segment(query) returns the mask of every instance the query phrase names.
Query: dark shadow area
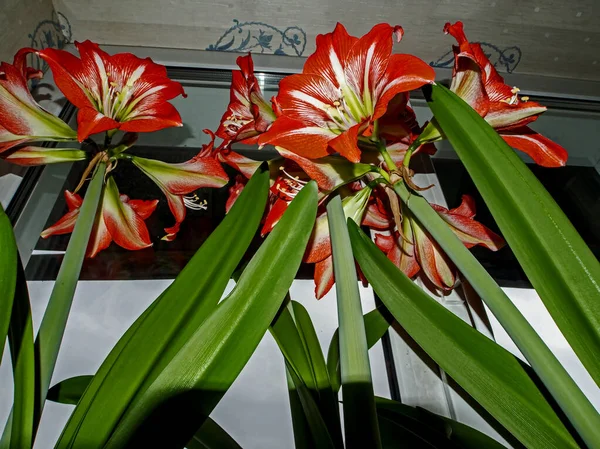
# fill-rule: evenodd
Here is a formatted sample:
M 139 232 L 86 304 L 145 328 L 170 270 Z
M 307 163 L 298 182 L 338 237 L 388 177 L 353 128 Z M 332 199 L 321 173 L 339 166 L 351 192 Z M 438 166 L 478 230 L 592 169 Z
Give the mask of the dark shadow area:
M 595 255 L 600 259 L 600 186 L 600 175 L 593 167 L 567 166 L 559 169 L 541 167 L 534 164 L 527 165 L 558 204 Z M 431 158 L 446 200 L 451 209 L 460 205 L 462 194 L 468 194 L 474 198 L 476 205 L 476 214 L 475 219 L 499 234 L 501 234 L 489 210 L 460 160 L 454 159 Z M 510 248 L 507 246 L 495 253 L 483 247 L 474 247 L 472 251 L 474 255 L 501 287 L 531 288 L 531 285 Z
M 113 243 L 94 258 L 85 260 L 81 272 L 80 280 L 125 280 L 174 279 L 225 216 L 225 205 L 229 195 L 229 187 L 233 182 L 237 172 L 227 166 L 223 166 L 230 178 L 230 184 L 220 189 L 209 188 L 200 189 L 196 192 L 200 200 L 207 200 L 207 210 L 187 210 L 187 215 L 175 240 L 171 242 L 160 240 L 165 234 L 164 228 L 172 226 L 175 222 L 164 195 L 155 183 L 129 162 L 121 161 L 113 172 L 119 191 L 133 199 L 151 200 L 158 199 L 159 203 L 155 212 L 145 221 L 153 243 L 152 247 L 137 251 L 126 250 Z M 32 255 L 26 268 L 26 276 L 28 280 L 55 280 L 63 258 L 63 254 L 38 254 Z M 141 157 L 156 159 L 171 163 L 177 163 L 187 161 L 199 152 L 200 148 L 180 148 L 149 146 L 136 146 L 127 151 Z M 44 228 L 46 228 L 57 222 L 68 210 L 62 192 L 66 189 L 73 191 L 77 185 L 86 166 L 86 162 L 74 163 Z M 38 239 L 35 250 L 60 252 L 66 250 L 70 234 Z M 256 251 L 263 240 L 258 233 L 241 263 L 246 263 Z M 303 263 L 297 275 L 297 279 L 312 279 L 314 267 Z

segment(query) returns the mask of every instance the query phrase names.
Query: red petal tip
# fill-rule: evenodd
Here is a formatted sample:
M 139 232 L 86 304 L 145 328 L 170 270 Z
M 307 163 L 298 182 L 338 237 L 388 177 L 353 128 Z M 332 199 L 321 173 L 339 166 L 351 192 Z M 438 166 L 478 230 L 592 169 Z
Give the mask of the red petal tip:
M 396 39 L 396 42 L 400 42 L 404 34 L 404 31 L 402 27 L 398 25 L 397 25 L 393 27 L 393 32 Z
M 464 33 L 463 23 L 460 21 L 455 22 L 457 23 L 452 24 L 448 22 L 445 25 L 443 30 L 445 34 L 449 34 L 453 36 L 457 41 L 458 45 L 468 42 L 466 37 Z

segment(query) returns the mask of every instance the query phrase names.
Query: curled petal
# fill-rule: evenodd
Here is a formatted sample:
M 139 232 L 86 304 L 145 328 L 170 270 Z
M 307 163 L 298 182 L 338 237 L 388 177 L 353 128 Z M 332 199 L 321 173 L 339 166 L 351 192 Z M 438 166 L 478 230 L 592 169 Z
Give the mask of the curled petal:
M 133 250 L 143 249 L 152 246 L 148 230 L 142 218 L 136 213 L 134 209 L 127 201 L 123 203 L 114 180 L 111 176 L 107 181 L 105 188 L 102 205 L 103 216 L 106 227 L 112 238 L 118 245 L 126 249 Z
M 79 214 L 79 208 L 70 211 L 62 217 L 54 224 L 48 228 L 44 230 L 41 234 L 41 238 L 47 238 L 53 235 L 57 235 L 68 234 L 72 232 L 74 228 L 77 218 Z
M 145 220 L 150 217 L 151 214 L 155 211 L 159 201 L 157 200 L 131 200 L 127 198 L 126 200 L 123 200 L 123 202 L 127 202 L 136 213 L 141 219 Z M 120 195 L 123 197 L 124 195 Z
M 103 210 L 101 208 L 96 218 L 86 250 L 86 257 L 93 258 L 101 251 L 109 247 L 112 241 L 112 238 L 104 220 Z
M 331 244 L 329 234 L 329 226 L 326 212 L 324 212 L 318 216 L 315 223 L 311 237 L 307 246 L 306 253 L 304 257 L 304 262 L 309 263 L 313 263 L 321 261 L 325 259 L 331 255 Z
M 60 219 L 54 224 L 41 233 L 41 238 L 46 238 L 52 235 L 58 235 L 71 233 L 73 231 L 75 223 L 79 213 L 79 209 L 81 206 L 83 201 L 80 195 L 73 193 L 68 190 L 65 190 L 64 195 L 69 212 Z
M 223 150 L 218 153 L 218 159 L 223 162 L 232 167 L 243 174 L 246 178 L 250 179 L 258 167 L 262 164 L 262 161 L 258 161 L 245 157 L 240 154 L 230 150 Z
M 229 196 L 226 203 L 226 212 L 227 214 L 241 193 L 247 182 L 247 179 L 241 175 L 237 175 L 235 179 L 235 183 L 228 189 Z
M 127 157 L 162 189 L 166 190 L 175 195 L 186 195 L 200 188 L 207 187 L 219 188 L 227 184 L 228 178 L 221 165 L 215 158 L 208 156 L 205 157 L 197 156 L 183 163 L 177 163 L 173 164 L 151 159 L 134 156 Z
M 315 159 L 308 159 L 280 147 L 275 147 L 280 155 L 297 163 L 311 179 L 315 180 L 321 190 L 330 191 L 342 185 L 346 184 L 359 178 L 371 171 L 371 166 L 367 164 L 354 164 L 343 158 L 333 156 Z
M 414 252 L 418 263 L 427 279 L 432 282 L 435 286 L 443 291 L 451 290 L 454 286 L 456 279 L 455 268 L 447 256 L 438 245 L 424 229 L 415 221 L 411 219 L 411 227 L 414 239 Z
M 114 129 L 119 127 L 119 125 L 116 121 L 89 107 L 79 109 L 77 117 L 78 125 L 77 133 L 79 142 L 81 142 L 86 139 L 91 135 Z
M 47 164 L 85 160 L 87 156 L 84 151 L 71 148 L 53 148 L 30 146 L 26 146 L 18 149 L 3 157 L 6 160 L 17 165 L 28 166 L 46 165 Z
M 183 122 L 179 113 L 175 107 L 169 103 L 164 102 L 162 103 L 156 103 L 142 110 L 135 110 L 130 114 L 129 118 L 118 127 L 123 131 L 136 132 L 152 132 L 171 127 L 179 127 L 183 126 Z
M 280 116 L 272 125 L 267 132 L 260 136 L 258 142 L 260 146 L 268 144 L 281 147 L 307 158 L 315 159 L 329 155 L 334 152 L 329 149 L 329 142 L 338 136 L 333 131 L 317 126 L 307 126 L 301 121 L 290 118 L 286 116 Z
M 510 146 L 526 153 L 539 165 L 547 167 L 560 167 L 566 165 L 568 155 L 566 149 L 547 138 L 527 127 L 525 127 L 508 132 L 502 132 L 500 135 Z
M 461 205 L 454 209 L 450 210 L 434 204 L 432 206 L 444 220 L 450 226 L 452 230 L 468 248 L 478 245 L 483 246 L 491 250 L 496 251 L 503 247 L 505 243 L 503 239 L 495 233 L 480 223 L 474 220 L 475 210 L 475 205 L 473 199 L 467 195 L 463 195 Z
M 181 223 L 180 222 L 176 222 L 172 227 L 165 228 L 163 229 L 167 234 L 160 239 L 166 241 L 172 242 L 171 241 L 175 240 L 177 233 L 179 232 Z
M 0 127 L 5 128 L 8 133 L 17 136 L 25 136 L 29 140 L 36 138 L 47 140 L 74 140 L 76 133 L 66 123 L 43 109 L 35 102 L 28 89 L 27 80 L 17 67 L 3 62 L 0 66 Z M 2 136 L 0 132 L 0 141 L 6 141 L 6 135 Z
M 303 70 L 303 74 L 314 74 L 326 77 L 329 82 L 339 88 L 345 81 L 345 77 L 342 69 L 343 63 L 347 58 L 353 46 L 359 39 L 349 35 L 345 28 L 341 23 L 337 23 L 333 33 L 321 34 L 316 37 L 316 50 L 312 55 L 308 57 Z
M 354 125 L 340 135 L 329 141 L 329 146 L 352 163 L 359 163 L 360 161 L 361 152 L 357 144 L 359 132 L 361 125 Z
M 282 217 L 289 204 L 289 201 L 277 198 L 271 207 L 269 211 L 266 216 L 264 224 L 261 230 L 261 237 L 272 231 L 274 227 Z
M 315 264 L 314 278 L 315 282 L 315 294 L 317 299 L 320 299 L 328 293 L 333 286 L 335 281 L 334 277 L 333 262 L 333 257 L 330 255 L 329 257 Z
M 419 88 L 426 84 L 433 82 L 435 78 L 435 72 L 433 68 L 423 61 L 415 56 L 403 54 L 394 54 L 389 59 L 389 63 L 384 75 L 383 81 L 379 83 L 375 91 L 377 100 L 372 117 L 373 121 L 384 115 L 387 109 L 388 104 L 398 93 L 407 92 Z

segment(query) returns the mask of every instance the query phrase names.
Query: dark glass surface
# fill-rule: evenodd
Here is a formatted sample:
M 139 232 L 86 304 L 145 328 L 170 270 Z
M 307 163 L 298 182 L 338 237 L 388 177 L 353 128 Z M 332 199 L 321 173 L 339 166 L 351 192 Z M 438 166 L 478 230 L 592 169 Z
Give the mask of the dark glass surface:
M 174 279 L 196 251 L 225 216 L 225 205 L 229 194 L 228 190 L 235 177 L 236 172 L 228 167 L 224 167 L 230 178 L 230 183 L 226 186 L 218 189 L 212 188 L 200 189 L 196 192 L 200 200 L 207 200 L 208 206 L 206 210 L 187 210 L 186 217 L 175 240 L 171 242 L 160 240 L 165 233 L 163 228 L 173 225 L 174 220 L 164 196 L 155 184 L 131 163 L 121 161 L 112 173 L 120 192 L 127 195 L 132 199 L 159 200 L 157 209 L 146 221 L 153 245 L 149 248 L 137 251 L 126 250 L 113 243 L 93 258 L 84 260 L 80 279 L 85 280 L 125 280 Z M 53 253 L 32 254 L 26 269 L 26 275 L 28 280 L 55 280 L 64 255 Z M 198 153 L 201 149 L 188 147 L 169 147 L 135 146 L 127 151 L 135 155 L 175 163 L 186 161 Z M 59 252 L 66 250 L 70 234 L 38 239 L 35 249 L 40 251 Z M 74 164 L 61 191 L 67 190 L 74 191 L 87 164 L 83 162 Z M 62 193 L 52 208 L 44 229 L 58 221 L 68 210 Z M 304 264 L 297 276 L 298 279 L 311 279 L 313 267 Z M 257 235 L 242 264 L 250 258 L 260 244 L 261 238 Z M 84 190 L 80 194 L 84 197 Z
M 560 168 L 544 168 L 531 163 L 528 166 L 560 206 L 596 256 L 600 257 L 600 175 L 593 167 L 571 166 Z M 446 200 L 450 208 L 459 206 L 462 194 L 469 194 L 475 199 L 477 210 L 476 219 L 494 231 L 500 233 L 490 212 L 460 160 L 432 158 L 433 164 Z M 497 252 L 493 252 L 481 247 L 476 247 L 471 250 L 486 269 L 501 286 L 530 288 L 531 286 L 512 251 L 507 246 Z

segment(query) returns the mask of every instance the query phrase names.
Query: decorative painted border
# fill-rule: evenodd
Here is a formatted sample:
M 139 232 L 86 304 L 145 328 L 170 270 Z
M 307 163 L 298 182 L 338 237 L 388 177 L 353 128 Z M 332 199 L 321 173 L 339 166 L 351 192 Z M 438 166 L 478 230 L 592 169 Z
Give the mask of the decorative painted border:
M 306 46 L 306 34 L 303 29 L 295 26 L 286 28 L 282 30 L 271 25 L 261 22 L 240 22 L 236 19 L 233 19 L 234 25 L 230 28 L 218 39 L 216 43 L 208 46 L 205 50 L 214 51 L 245 52 L 260 50 L 260 53 L 269 52 L 277 55 L 302 56 Z
M 516 46 L 507 47 L 502 49 L 492 44 L 483 42 L 479 42 L 484 52 L 496 69 L 510 73 L 514 71 L 521 60 L 522 52 L 520 48 Z M 430 65 L 434 67 L 445 68 L 452 67 L 454 63 L 454 54 L 451 49 L 436 61 L 430 62 Z
M 31 39 L 30 46 L 40 50 L 49 47 L 63 49 L 65 45 L 71 41 L 72 33 L 71 26 L 69 21 L 64 14 L 53 10 L 52 18 L 48 20 L 44 20 L 38 23 L 33 32 L 27 36 Z M 46 63 L 41 59 L 36 57 L 30 56 L 29 61 L 30 66 L 38 70 L 46 71 L 48 67 Z

